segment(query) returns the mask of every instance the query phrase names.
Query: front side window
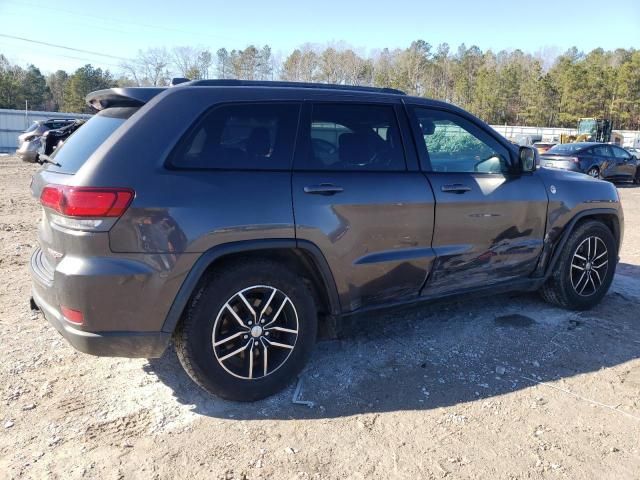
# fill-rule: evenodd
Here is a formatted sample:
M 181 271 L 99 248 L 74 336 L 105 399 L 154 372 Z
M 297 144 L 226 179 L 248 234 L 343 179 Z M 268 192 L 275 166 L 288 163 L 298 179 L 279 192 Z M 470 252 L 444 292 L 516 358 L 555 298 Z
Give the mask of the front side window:
M 296 136 L 299 108 L 299 104 L 277 103 L 265 103 L 261 104 L 232 104 L 216 107 L 203 117 L 179 144 L 171 160 L 171 166 L 178 168 L 260 170 L 289 170 Z
M 419 148 L 424 147 L 433 172 L 480 173 L 506 173 L 509 168 L 509 153 L 506 148 L 484 131 L 469 121 L 452 113 L 424 108 L 416 107 L 414 111 L 424 143 L 420 143 Z
M 346 104 L 313 104 L 311 124 L 307 126 L 309 134 L 309 150 L 306 161 L 297 168 L 308 170 L 360 171 L 406 171 L 405 157 L 398 125 L 393 107 L 386 105 L 365 105 L 344 103 Z
M 616 147 L 611 147 L 614 155 L 617 159 L 628 160 L 631 158 L 631 155 L 624 150 L 620 148 Z

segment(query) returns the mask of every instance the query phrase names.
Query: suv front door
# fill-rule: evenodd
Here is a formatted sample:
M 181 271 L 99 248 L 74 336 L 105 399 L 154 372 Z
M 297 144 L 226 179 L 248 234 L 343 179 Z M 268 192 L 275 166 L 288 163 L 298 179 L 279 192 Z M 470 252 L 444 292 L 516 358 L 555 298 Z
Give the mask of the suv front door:
M 321 249 L 333 274 L 343 311 L 350 311 L 376 304 L 417 297 L 433 260 L 431 245 L 434 215 L 434 198 L 426 178 L 419 172 L 415 151 L 409 142 L 403 140 L 403 135 L 409 135 L 408 124 L 400 103 L 359 103 L 344 101 L 339 103 L 308 102 L 303 111 L 292 182 L 296 237 L 299 242 L 310 242 Z
M 598 163 L 601 178 L 614 178 L 617 174 L 617 164 L 609 145 L 603 144 L 595 146 L 590 149 L 591 154 L 594 156 Z
M 511 153 L 505 144 L 494 134 L 473 120 L 453 112 L 416 105 L 409 108 L 422 166 L 434 192 L 436 203 L 434 233 L 432 245 L 437 257 L 422 295 L 429 295 L 472 288 L 496 282 L 525 277 L 533 272 L 542 249 L 548 200 L 545 186 L 535 173 L 513 174 Z

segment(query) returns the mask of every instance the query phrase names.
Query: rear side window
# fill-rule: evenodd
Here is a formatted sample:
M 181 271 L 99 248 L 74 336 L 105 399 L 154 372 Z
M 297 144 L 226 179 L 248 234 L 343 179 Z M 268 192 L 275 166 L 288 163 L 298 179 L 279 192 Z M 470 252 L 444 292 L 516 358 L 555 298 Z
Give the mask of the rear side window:
M 406 171 L 405 157 L 398 125 L 393 106 L 384 105 L 346 104 L 313 104 L 311 123 L 306 125 L 309 139 L 306 158 L 296 168 L 306 170 L 361 171 Z
M 573 154 L 584 148 L 584 144 L 559 144 L 552 147 L 547 153 L 551 154 L 568 155 Z
M 170 166 L 177 168 L 252 170 L 290 170 L 296 136 L 300 105 L 289 103 L 264 103 L 262 104 L 230 104 L 216 107 L 206 114 L 179 143 L 170 161 Z
M 48 163 L 49 169 L 63 173 L 75 174 L 96 149 L 109 138 L 114 131 L 139 109 L 137 108 L 110 108 L 96 114 L 68 138 L 61 147 L 55 150 L 51 157 L 60 167 Z

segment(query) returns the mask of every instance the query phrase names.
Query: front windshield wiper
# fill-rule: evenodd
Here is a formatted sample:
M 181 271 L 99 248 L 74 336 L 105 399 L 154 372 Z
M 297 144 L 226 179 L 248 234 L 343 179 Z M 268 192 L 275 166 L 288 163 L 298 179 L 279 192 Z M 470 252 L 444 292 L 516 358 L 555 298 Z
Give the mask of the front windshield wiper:
M 57 162 L 47 155 L 43 154 L 40 154 L 39 157 L 39 161 L 40 159 L 41 163 L 48 163 L 58 167 L 62 167 L 62 165 Z

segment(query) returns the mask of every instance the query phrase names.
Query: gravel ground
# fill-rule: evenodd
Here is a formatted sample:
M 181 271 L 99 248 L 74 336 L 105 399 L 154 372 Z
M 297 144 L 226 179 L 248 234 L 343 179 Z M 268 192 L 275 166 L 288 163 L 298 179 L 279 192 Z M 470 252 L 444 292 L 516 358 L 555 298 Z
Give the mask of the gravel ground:
M 206 395 L 190 382 L 171 351 L 158 360 L 98 358 L 75 352 L 28 304 L 30 288 L 27 266 L 34 244 L 40 206 L 28 195 L 29 177 L 36 169 L 11 157 L 0 157 L 0 344 L 0 478 L 205 478 L 209 479 L 410 478 L 640 478 L 640 188 L 619 186 L 627 222 L 621 264 L 609 294 L 596 309 L 584 313 L 567 312 L 547 305 L 532 293 L 435 304 L 362 317 L 343 340 L 321 342 L 301 379 L 301 398 L 313 402 L 313 407 L 292 403 L 294 386 L 272 398 L 252 404 L 234 404 Z

